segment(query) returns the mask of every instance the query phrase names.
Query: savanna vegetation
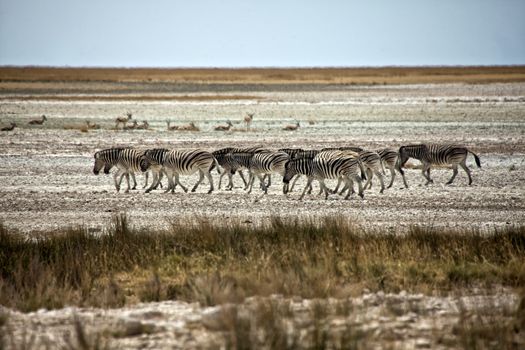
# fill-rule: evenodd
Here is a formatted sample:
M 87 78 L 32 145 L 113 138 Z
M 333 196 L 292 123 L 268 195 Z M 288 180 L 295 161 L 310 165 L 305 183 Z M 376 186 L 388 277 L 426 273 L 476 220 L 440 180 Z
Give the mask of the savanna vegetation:
M 308 298 L 342 298 L 361 293 L 364 288 L 374 291 L 396 292 L 402 290 L 427 293 L 447 293 L 474 287 L 505 286 L 518 289 L 525 287 L 525 227 L 514 227 L 487 233 L 414 227 L 407 235 L 395 235 L 384 232 L 366 232 L 340 218 L 327 219 L 322 222 L 274 219 L 265 226 L 252 228 L 241 223 L 216 226 L 204 222 L 197 224 L 173 224 L 170 230 L 158 232 L 136 229 L 128 225 L 126 215 L 116 217 L 103 234 L 93 235 L 84 228 L 73 228 L 30 238 L 17 234 L 4 226 L 0 226 L 0 305 L 25 311 L 41 308 L 59 308 L 65 305 L 85 305 L 117 307 L 133 302 L 173 299 L 198 302 L 204 305 L 238 302 L 249 296 L 278 294 Z

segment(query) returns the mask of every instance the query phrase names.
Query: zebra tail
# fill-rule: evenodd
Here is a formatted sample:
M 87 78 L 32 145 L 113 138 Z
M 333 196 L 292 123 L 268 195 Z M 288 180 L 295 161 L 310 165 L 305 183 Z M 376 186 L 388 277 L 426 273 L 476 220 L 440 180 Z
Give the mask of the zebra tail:
M 476 164 L 477 164 L 478 168 L 481 168 L 481 163 L 479 157 L 473 152 L 469 150 L 467 151 L 469 152 L 474 156 Z

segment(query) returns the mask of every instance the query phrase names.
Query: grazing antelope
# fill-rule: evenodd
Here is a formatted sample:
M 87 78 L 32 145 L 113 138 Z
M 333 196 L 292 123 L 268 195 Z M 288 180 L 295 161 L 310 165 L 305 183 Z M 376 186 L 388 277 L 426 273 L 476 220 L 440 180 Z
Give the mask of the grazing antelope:
M 178 130 L 178 126 L 170 126 L 171 121 L 170 123 L 170 121 L 166 121 L 167 125 L 167 130 L 170 131 Z
M 126 126 L 126 124 L 123 128 L 123 130 L 133 130 L 137 128 L 138 128 L 138 122 L 135 120 L 134 120 L 132 125 L 130 126 Z
M 95 123 L 93 123 L 88 120 L 87 122 L 86 120 L 86 124 L 88 128 L 89 129 L 100 129 L 100 125 Z
M 232 126 L 233 128 L 233 123 L 232 125 L 231 121 L 227 121 L 227 125 L 219 125 L 214 128 L 215 131 L 229 131 Z
M 200 129 L 196 126 L 194 122 L 190 122 L 189 124 L 180 126 L 177 127 L 177 130 L 184 131 L 200 131 Z
M 143 125 L 138 125 L 134 128 L 141 130 L 145 130 L 149 129 L 149 123 L 147 121 L 143 121 L 142 124 Z
M 33 125 L 42 125 L 47 119 L 47 118 L 44 114 L 43 116 L 42 114 L 41 119 L 37 119 L 29 121 L 28 124 Z
M 3 127 L 1 130 L 2 131 L 11 131 L 17 126 L 16 123 L 12 122 L 11 121 L 10 126 Z
M 282 128 L 284 129 L 281 130 L 293 131 L 297 130 L 300 126 L 299 122 L 296 122 L 296 125 L 288 125 Z
M 119 125 L 119 124 L 123 124 L 123 127 L 124 129 L 128 121 L 130 121 L 132 117 L 132 113 L 128 112 L 127 114 L 126 112 L 126 117 L 122 116 L 123 117 L 117 117 L 115 120 L 116 124 L 115 127 L 117 129 Z
M 244 116 L 244 121 L 246 125 L 246 130 L 248 130 L 250 126 L 253 119 L 254 113 L 247 113 L 245 117 Z

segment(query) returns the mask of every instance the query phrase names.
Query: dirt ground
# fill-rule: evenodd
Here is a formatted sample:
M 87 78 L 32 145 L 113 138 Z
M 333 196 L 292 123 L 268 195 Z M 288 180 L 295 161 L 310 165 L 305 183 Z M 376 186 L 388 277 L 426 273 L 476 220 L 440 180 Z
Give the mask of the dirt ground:
M 412 225 L 425 225 L 487 229 L 525 223 L 525 180 L 525 83 L 477 85 L 422 85 L 358 87 L 344 86 L 327 88 L 303 87 L 284 92 L 280 89 L 249 92 L 253 99 L 227 100 L 223 96 L 238 95 L 244 91 L 219 92 L 223 99 L 179 101 L 101 100 L 89 94 L 55 94 L 69 100 L 24 100 L 24 93 L 0 95 L 0 117 L 2 126 L 15 121 L 20 127 L 0 134 L 0 156 L 3 166 L 0 170 L 0 218 L 5 225 L 25 231 L 51 230 L 70 225 L 85 225 L 95 232 L 108 223 L 114 212 L 126 212 L 131 223 L 138 226 L 162 227 L 177 219 L 240 220 L 253 225 L 274 216 L 312 216 L 341 215 L 366 227 L 402 231 Z M 146 194 L 141 188 L 144 182 L 143 174 L 138 176 L 139 188 L 128 193 L 116 193 L 111 176 L 92 174 L 94 152 L 108 147 L 119 146 L 217 149 L 222 147 L 260 145 L 271 148 L 290 147 L 316 148 L 330 146 L 357 145 L 368 149 L 391 148 L 419 142 L 459 143 L 467 146 L 481 157 L 482 169 L 476 167 L 472 155 L 466 160 L 473 173 L 473 185 L 468 187 L 466 174 L 461 170 L 453 184 L 445 187 L 452 170 L 439 169 L 433 170 L 434 184 L 426 186 L 419 170 L 407 169 L 408 189 L 404 189 L 398 174 L 392 188 L 380 194 L 377 180 L 371 190 L 366 191 L 364 200 L 354 197 L 347 201 L 334 194 L 327 200 L 312 194 L 299 203 L 298 196 L 305 182 L 300 182 L 292 194 L 283 196 L 281 179 L 275 176 L 268 195 L 262 195 L 258 189 L 251 194 L 243 192 L 241 178 L 235 177 L 234 191 L 217 190 L 208 196 L 206 182 L 194 193 L 165 194 L 161 190 Z M 139 122 L 148 121 L 151 130 L 115 130 L 114 118 L 130 110 Z M 193 121 L 201 129 L 197 132 L 167 131 L 166 120 L 178 125 Z M 49 118 L 43 126 L 29 126 L 28 121 L 44 114 Z M 229 132 L 214 131 L 215 126 L 224 124 L 230 119 L 235 127 Z M 100 124 L 101 129 L 81 132 L 86 120 Z M 248 131 L 243 120 L 245 113 L 256 113 Z M 301 125 L 297 131 L 285 131 L 281 128 L 296 121 Z M 181 181 L 189 186 L 196 182 L 197 176 L 186 176 Z M 219 176 L 214 172 L 215 188 Z M 82 96 L 83 100 L 75 100 L 75 96 Z

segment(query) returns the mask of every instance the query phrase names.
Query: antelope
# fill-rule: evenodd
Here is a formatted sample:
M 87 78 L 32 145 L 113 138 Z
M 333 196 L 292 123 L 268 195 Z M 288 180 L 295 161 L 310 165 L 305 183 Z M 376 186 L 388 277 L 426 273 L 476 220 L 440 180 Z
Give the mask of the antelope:
M 167 130 L 170 131 L 178 130 L 178 126 L 170 126 L 170 121 L 166 121 L 167 125 Z
M 229 131 L 232 126 L 233 128 L 233 123 L 232 125 L 231 121 L 227 121 L 227 125 L 219 125 L 214 128 L 215 131 Z
M 296 122 L 296 125 L 288 125 L 284 127 L 283 128 L 282 130 L 294 131 L 298 129 L 300 126 L 299 122 Z
M 118 128 L 119 124 L 123 124 L 123 127 L 124 129 L 128 121 L 130 121 L 132 117 L 132 113 L 128 112 L 126 115 L 128 117 L 121 116 L 123 117 L 117 117 L 115 120 L 116 123 L 115 128 Z
M 45 115 L 43 115 L 42 114 L 41 119 L 37 119 L 29 121 L 28 124 L 33 125 L 42 125 L 47 119 Z
M 176 130 L 187 131 L 199 131 L 200 129 L 196 126 L 194 122 L 191 122 L 187 125 L 178 126 L 178 129 Z
M 126 125 L 122 128 L 125 130 L 132 130 L 138 128 L 138 122 L 135 120 L 134 120 L 132 125 L 130 126 L 126 126 Z
M 247 113 L 245 117 L 244 116 L 244 121 L 246 125 L 246 129 L 248 130 L 250 126 L 253 119 L 254 113 Z
M 16 123 L 12 122 L 10 124 L 12 125 L 1 128 L 1 131 L 11 131 L 17 126 Z
M 95 123 L 93 123 L 88 120 L 87 122 L 86 120 L 86 124 L 88 128 L 89 129 L 100 129 L 100 125 Z
M 141 125 L 136 126 L 136 129 L 144 130 L 149 129 L 149 123 L 147 121 L 143 121 Z

